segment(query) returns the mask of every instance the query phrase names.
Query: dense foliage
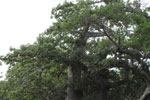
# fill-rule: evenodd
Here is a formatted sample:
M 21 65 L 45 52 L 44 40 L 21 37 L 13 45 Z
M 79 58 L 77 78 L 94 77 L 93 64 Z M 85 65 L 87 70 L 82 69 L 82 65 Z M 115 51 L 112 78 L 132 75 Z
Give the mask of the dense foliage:
M 7 73 L 7 80 L 0 83 L 0 98 L 3 100 L 139 100 L 149 100 L 150 92 L 150 65 L 149 61 L 150 55 L 150 44 L 149 40 L 150 34 L 150 12 L 149 8 L 142 9 L 139 1 L 129 2 L 124 2 L 120 0 L 113 0 L 111 1 L 107 0 L 101 1 L 88 0 L 84 1 L 81 1 L 77 3 L 69 2 L 64 2 L 64 4 L 60 4 L 52 10 L 52 18 L 56 18 L 56 22 L 48 29 L 38 37 L 36 42 L 33 44 L 22 45 L 19 49 L 11 48 L 9 54 L 0 57 L 5 63 L 9 65 L 9 69 Z

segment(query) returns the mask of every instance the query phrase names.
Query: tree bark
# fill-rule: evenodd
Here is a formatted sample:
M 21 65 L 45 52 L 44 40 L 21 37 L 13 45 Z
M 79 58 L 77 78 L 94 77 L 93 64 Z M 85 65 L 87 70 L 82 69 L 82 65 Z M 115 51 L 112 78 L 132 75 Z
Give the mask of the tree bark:
M 86 35 L 88 31 L 89 27 L 89 25 L 87 22 L 87 26 L 84 27 L 83 31 L 80 35 L 80 38 L 75 42 L 74 47 L 75 45 L 74 49 L 77 49 L 75 50 L 79 49 L 79 52 L 75 54 L 77 55 L 75 56 L 78 56 L 77 59 L 73 59 L 78 61 L 76 61 L 70 62 L 70 65 L 68 67 L 68 81 L 67 96 L 67 100 L 81 100 L 82 96 L 83 96 L 81 88 L 81 70 L 82 66 L 80 64 L 80 58 L 82 58 L 82 57 L 85 53 L 85 48 L 87 40 L 87 36 Z
M 81 74 L 81 70 L 80 66 L 69 66 L 68 69 L 68 81 L 67 96 L 67 100 L 81 100 L 82 96 L 82 91 L 80 90 L 80 86 Z
M 108 74 L 109 74 L 108 70 L 103 69 L 102 72 L 98 73 L 101 75 L 97 75 L 97 80 L 95 80 L 95 82 L 97 86 L 97 91 L 96 89 L 97 92 L 95 94 L 95 98 L 92 100 L 107 100 L 109 87 L 108 80 Z
M 108 91 L 107 88 L 106 90 L 104 86 L 101 90 L 97 91 L 96 96 L 94 100 L 107 100 Z
M 150 84 L 147 84 L 147 86 L 143 94 L 140 99 L 141 100 L 150 100 Z

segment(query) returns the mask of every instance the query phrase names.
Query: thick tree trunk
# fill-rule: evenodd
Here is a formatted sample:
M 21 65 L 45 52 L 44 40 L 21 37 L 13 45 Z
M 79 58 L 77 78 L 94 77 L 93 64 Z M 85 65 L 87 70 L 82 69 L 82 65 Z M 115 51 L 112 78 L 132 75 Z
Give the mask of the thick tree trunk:
M 143 94 L 140 99 L 141 100 L 150 100 L 150 84 L 147 84 L 147 86 Z
M 99 86 L 99 91 L 98 89 L 99 93 L 97 94 L 96 95 L 96 99 L 94 100 L 107 100 L 108 98 L 107 99 L 108 95 L 109 85 L 108 81 L 109 71 L 106 69 L 104 69 L 100 71 L 97 76 L 98 76 L 96 82 L 97 86 Z
M 107 70 L 104 71 L 103 69 L 103 74 L 104 74 L 103 76 L 100 72 L 100 75 L 96 75 L 98 76 L 97 79 L 96 81 L 95 79 L 96 86 L 97 84 L 97 89 L 95 94 L 95 98 L 92 99 L 95 100 L 107 100 L 108 94 L 109 85 L 108 87 L 108 81 L 107 74 L 108 76 Z
M 67 100 L 81 100 L 82 95 L 82 91 L 80 90 L 80 86 L 81 74 L 81 70 L 80 66 L 69 66 L 68 69 L 68 83 L 67 96 Z
M 98 91 L 97 90 L 96 96 L 94 100 L 107 100 L 107 97 L 108 93 L 107 89 L 103 89 L 105 88 L 102 89 Z
M 88 23 L 83 30 L 83 33 L 80 34 L 80 38 L 77 40 L 76 41 L 74 45 L 74 47 L 75 45 L 74 50 L 77 51 L 78 51 L 78 53 L 76 52 L 76 55 L 74 56 L 78 56 L 77 59 L 73 59 L 75 60 L 79 60 L 72 63 L 74 64 L 71 64 L 68 68 L 68 83 L 67 96 L 67 100 L 81 100 L 82 96 L 83 96 L 81 88 L 81 71 L 82 65 L 81 67 L 79 63 L 80 61 L 81 57 L 82 59 L 82 55 L 84 55 L 86 50 L 85 49 L 86 44 L 87 40 L 87 36 L 86 35 L 88 31 L 89 27 Z

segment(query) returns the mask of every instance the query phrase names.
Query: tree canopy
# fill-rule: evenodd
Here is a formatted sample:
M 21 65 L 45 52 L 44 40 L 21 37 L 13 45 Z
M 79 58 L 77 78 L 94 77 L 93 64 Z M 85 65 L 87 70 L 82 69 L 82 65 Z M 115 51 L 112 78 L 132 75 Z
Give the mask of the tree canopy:
M 150 35 L 150 10 L 148 7 L 143 9 L 139 1 L 129 2 L 125 2 L 121 0 L 103 0 L 101 1 L 87 0 L 75 3 L 73 2 L 64 2 L 63 4 L 59 4 L 56 8 L 53 8 L 51 17 L 57 20 L 44 33 L 40 34 L 34 44 L 21 45 L 19 49 L 15 48 L 10 48 L 10 53 L 0 57 L 0 59 L 10 66 L 7 74 L 7 80 L 0 82 L 0 97 L 4 100 L 139 100 L 150 100 L 150 58 L 150 43 L 149 39 Z

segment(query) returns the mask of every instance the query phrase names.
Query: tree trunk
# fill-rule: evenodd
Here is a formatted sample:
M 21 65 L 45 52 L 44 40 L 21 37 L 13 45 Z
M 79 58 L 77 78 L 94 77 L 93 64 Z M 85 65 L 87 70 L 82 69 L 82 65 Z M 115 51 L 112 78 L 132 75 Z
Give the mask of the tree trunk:
M 77 56 L 77 58 L 73 60 L 77 60 L 72 62 L 74 63 L 70 64 L 70 66 L 68 68 L 68 81 L 67 96 L 67 100 L 81 100 L 82 96 L 83 96 L 81 88 L 81 71 L 82 65 L 81 67 L 79 63 L 80 61 L 80 60 L 85 53 L 86 50 L 85 49 L 86 44 L 87 40 L 87 36 L 86 35 L 88 31 L 89 27 L 88 23 L 83 30 L 83 33 L 81 33 L 80 38 L 76 40 L 75 44 L 74 45 L 74 51 L 78 51 L 75 56 Z
M 68 81 L 67 96 L 67 100 L 81 100 L 82 95 L 82 91 L 80 90 L 80 86 L 81 74 L 81 70 L 80 66 L 69 66 L 68 69 Z
M 147 84 L 147 86 L 143 94 L 140 99 L 141 100 L 150 100 L 150 84 Z
M 108 94 L 107 89 L 104 88 L 100 90 L 96 93 L 96 96 L 94 100 L 107 100 L 107 96 Z
M 95 98 L 92 100 L 107 100 L 108 94 L 108 88 L 109 90 L 108 82 L 107 73 L 108 75 L 107 70 L 105 72 L 103 69 L 103 74 L 104 74 L 103 76 L 100 72 L 100 76 L 99 74 L 96 81 L 95 79 L 95 82 L 97 86 L 97 91 L 96 89 L 97 92 L 95 94 Z

